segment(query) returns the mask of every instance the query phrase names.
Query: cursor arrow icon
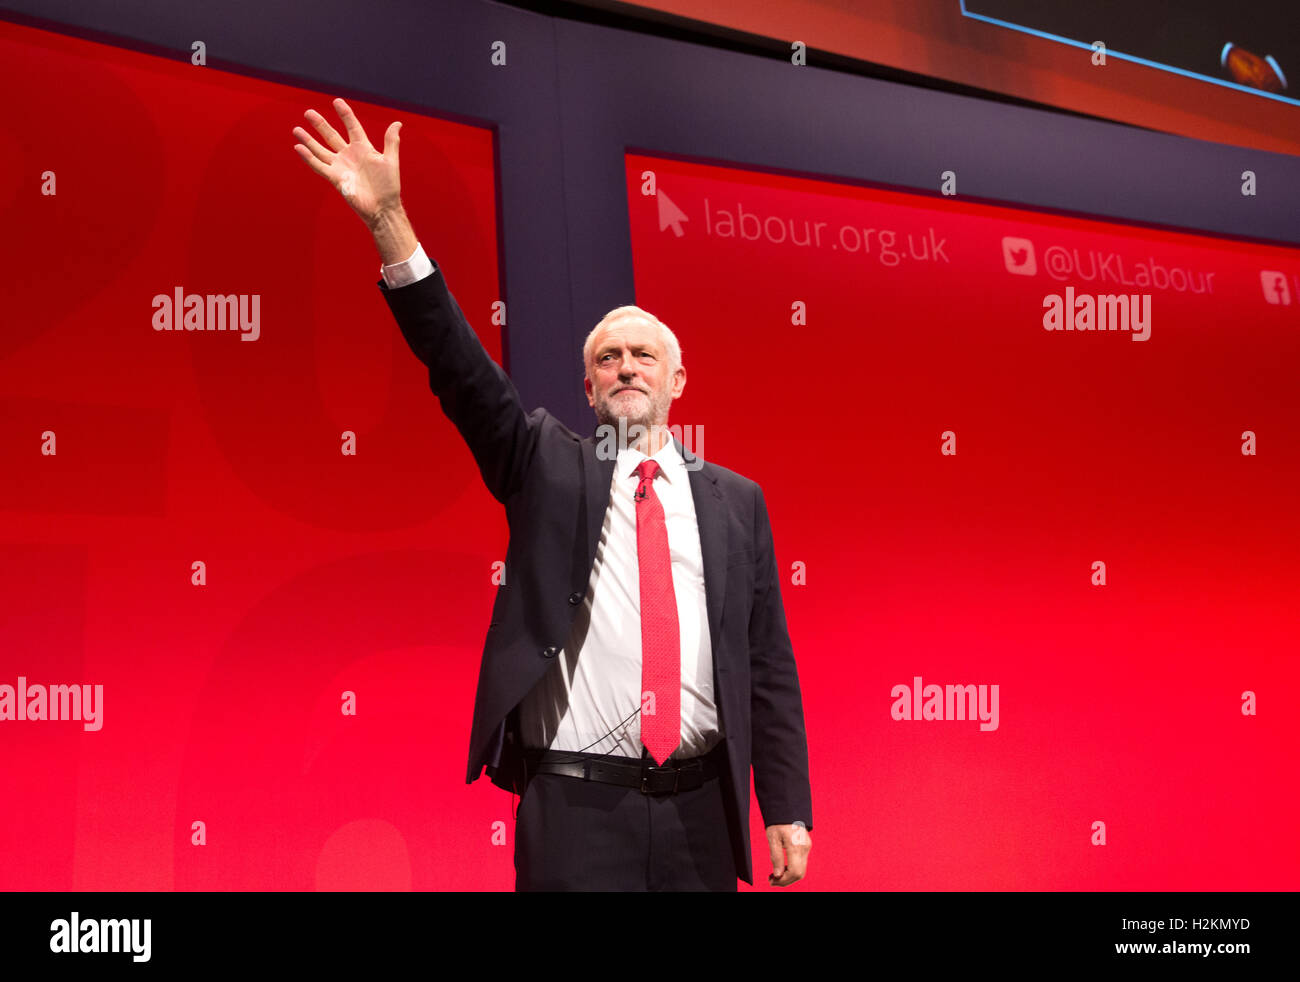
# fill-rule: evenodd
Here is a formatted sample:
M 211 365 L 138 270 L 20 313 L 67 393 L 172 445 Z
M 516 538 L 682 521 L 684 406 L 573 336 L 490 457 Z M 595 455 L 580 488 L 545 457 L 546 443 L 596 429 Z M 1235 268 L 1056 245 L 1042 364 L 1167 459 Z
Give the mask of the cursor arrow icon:
M 690 220 L 681 209 L 660 189 L 656 194 L 658 202 L 658 219 L 660 232 L 671 225 L 675 236 L 682 237 L 684 233 L 681 227 L 681 222 Z

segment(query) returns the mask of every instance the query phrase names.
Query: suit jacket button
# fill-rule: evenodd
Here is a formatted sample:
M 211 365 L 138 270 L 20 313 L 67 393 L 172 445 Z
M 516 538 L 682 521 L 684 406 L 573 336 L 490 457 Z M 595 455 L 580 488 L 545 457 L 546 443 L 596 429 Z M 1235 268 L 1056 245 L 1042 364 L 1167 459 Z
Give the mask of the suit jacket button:
M 583 599 L 583 594 L 575 592 L 569 596 L 568 601 L 570 605 L 577 605 L 581 603 Z
M 542 657 L 549 658 L 554 658 L 558 653 L 559 649 L 555 646 L 548 646 L 541 651 Z

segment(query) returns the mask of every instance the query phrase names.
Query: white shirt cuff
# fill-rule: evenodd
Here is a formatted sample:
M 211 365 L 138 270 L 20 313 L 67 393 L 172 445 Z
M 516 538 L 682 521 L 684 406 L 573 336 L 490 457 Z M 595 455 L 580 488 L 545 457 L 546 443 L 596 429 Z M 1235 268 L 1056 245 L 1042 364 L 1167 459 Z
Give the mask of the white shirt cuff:
M 381 266 L 381 276 L 390 290 L 411 284 L 430 275 L 435 267 L 418 242 L 415 251 L 408 259 L 395 263 Z

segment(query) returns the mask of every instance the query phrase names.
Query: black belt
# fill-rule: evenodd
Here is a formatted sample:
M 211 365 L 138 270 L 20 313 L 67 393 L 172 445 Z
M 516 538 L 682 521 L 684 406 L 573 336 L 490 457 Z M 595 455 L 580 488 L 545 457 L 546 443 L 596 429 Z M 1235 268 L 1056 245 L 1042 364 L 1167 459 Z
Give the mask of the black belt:
M 695 790 L 706 781 L 720 774 L 719 760 L 724 745 L 720 742 L 707 755 L 686 759 L 669 758 L 664 767 L 656 766 L 652 760 L 575 752 L 525 749 L 526 777 L 530 778 L 537 774 L 556 774 L 590 781 L 637 788 L 644 794 L 677 792 Z

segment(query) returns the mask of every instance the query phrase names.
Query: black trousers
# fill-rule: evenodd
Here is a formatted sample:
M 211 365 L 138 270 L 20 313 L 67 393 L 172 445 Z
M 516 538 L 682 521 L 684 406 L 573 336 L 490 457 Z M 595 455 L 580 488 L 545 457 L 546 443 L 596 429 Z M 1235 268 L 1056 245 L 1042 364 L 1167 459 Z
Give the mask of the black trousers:
M 531 775 L 516 812 L 514 859 L 517 891 L 736 891 L 738 878 L 725 816 L 721 778 L 714 776 L 697 789 L 671 794 L 643 794 L 639 789 L 600 783 L 562 775 Z

